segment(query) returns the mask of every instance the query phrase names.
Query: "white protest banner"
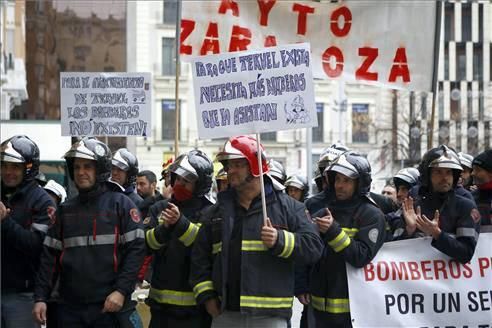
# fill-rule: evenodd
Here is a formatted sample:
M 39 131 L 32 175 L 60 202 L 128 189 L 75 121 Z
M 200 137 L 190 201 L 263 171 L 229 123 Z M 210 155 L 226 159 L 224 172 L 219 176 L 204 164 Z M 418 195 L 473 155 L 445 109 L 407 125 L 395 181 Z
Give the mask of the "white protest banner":
M 199 139 L 226 137 L 243 134 L 248 134 L 317 126 L 317 121 L 309 47 L 309 44 L 295 44 L 252 51 L 195 57 L 192 62 L 193 82 L 197 115 Z
M 481 233 L 474 256 L 469 263 L 463 264 L 448 257 L 430 245 L 432 238 L 423 238 L 385 243 L 371 263 L 359 270 L 347 264 L 347 272 L 349 285 L 350 307 L 353 327 L 447 327 L 490 328 L 492 323 L 492 233 Z
M 314 78 L 342 78 L 350 83 L 354 81 L 394 88 L 404 88 L 412 90 L 431 90 L 433 69 L 436 16 L 436 1 L 345 1 L 337 3 L 306 1 L 221 0 L 223 1 L 182 1 L 181 42 L 180 53 L 184 55 L 202 55 L 261 48 L 271 46 L 309 41 L 311 45 Z
M 147 73 L 65 72 L 60 72 L 61 112 L 62 136 L 150 136 L 152 99 L 151 74 Z

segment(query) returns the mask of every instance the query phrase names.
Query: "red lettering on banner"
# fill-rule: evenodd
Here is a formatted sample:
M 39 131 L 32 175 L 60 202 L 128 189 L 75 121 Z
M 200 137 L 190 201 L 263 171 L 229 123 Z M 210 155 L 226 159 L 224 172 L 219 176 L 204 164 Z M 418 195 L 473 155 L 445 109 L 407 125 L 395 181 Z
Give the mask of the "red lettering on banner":
M 221 0 L 221 3 L 218 12 L 221 14 L 225 14 L 228 10 L 232 10 L 233 17 L 234 16 L 239 16 L 239 8 L 237 3 L 233 0 Z
M 359 48 L 358 53 L 359 56 L 365 56 L 366 58 L 362 63 L 360 67 L 356 71 L 356 79 L 359 80 L 378 81 L 378 72 L 369 72 L 369 68 L 378 56 L 378 48 L 362 47 L 364 48 Z
M 389 270 L 388 264 L 385 262 L 378 262 L 377 265 L 377 271 L 379 280 L 384 281 L 388 280 L 390 275 Z
M 322 65 L 324 70 L 328 77 L 334 78 L 340 76 L 342 73 L 344 65 L 344 60 L 342 51 L 338 48 L 333 46 L 326 49 L 322 56 Z M 334 69 L 331 67 L 330 62 L 331 57 L 335 57 L 336 64 Z
M 193 31 L 195 26 L 195 22 L 196 21 L 183 19 L 181 22 L 180 44 L 180 53 L 182 54 L 186 54 L 191 55 L 192 53 L 192 46 L 190 45 L 184 45 L 183 43 Z
M 276 37 L 272 35 L 269 35 L 265 37 L 264 47 L 272 47 L 277 45 L 276 38 Z
M 403 82 L 410 82 L 410 74 L 409 72 L 405 48 L 402 47 L 397 49 L 393 62 L 393 65 L 391 69 L 388 81 L 391 82 L 395 82 L 398 77 L 402 78 Z
M 375 278 L 374 270 L 374 266 L 373 263 L 368 263 L 370 264 L 365 265 L 363 269 L 364 273 L 365 281 L 373 281 Z
M 449 268 L 450 276 L 455 279 L 459 278 L 461 275 L 461 271 L 460 264 L 455 260 L 450 260 L 449 263 Z M 456 269 L 456 271 L 452 268 L 455 267 Z
M 296 3 L 294 3 L 292 9 L 295 12 L 299 12 L 298 16 L 297 29 L 297 34 L 301 35 L 305 35 L 306 33 L 306 26 L 307 14 L 311 14 L 314 13 L 315 8 L 304 5 Z
M 422 273 L 424 280 L 433 280 L 433 277 L 428 275 L 428 273 L 432 271 L 431 267 L 429 267 L 427 266 L 431 264 L 431 261 L 428 260 L 424 261 L 423 261 L 419 264 L 421 264 Z
M 259 6 L 260 14 L 260 25 L 263 26 L 268 26 L 268 16 L 270 11 L 276 2 L 276 0 L 257 0 Z
M 351 11 L 346 7 L 344 6 L 339 8 L 332 12 L 330 19 L 330 28 L 332 32 L 335 36 L 340 37 L 346 36 L 349 32 L 351 27 L 352 17 Z M 342 28 L 341 29 L 338 25 L 338 21 L 340 17 L 341 16 L 342 16 L 344 20 Z
M 434 268 L 436 279 L 439 279 L 439 272 L 441 272 L 443 276 L 443 279 L 448 279 L 448 275 L 446 269 L 446 263 L 442 260 L 435 260 L 434 263 Z
M 247 46 L 251 43 L 251 31 L 247 28 L 242 27 L 235 25 L 234 25 L 232 29 L 232 33 L 228 52 L 247 50 Z
M 421 275 L 419 271 L 419 266 L 417 262 L 411 261 L 412 262 L 408 262 L 408 265 L 412 280 L 417 280 L 421 279 Z
M 485 276 L 485 271 L 488 269 L 492 269 L 492 257 L 490 258 L 484 257 L 480 257 L 482 258 L 478 258 L 478 262 L 480 274 L 481 278 Z
M 405 279 L 403 280 L 408 280 L 408 273 L 404 262 L 399 262 L 399 266 L 394 262 L 392 260 L 391 264 L 393 275 L 393 280 L 400 280 Z M 396 276 L 397 273 L 397 278 Z
M 210 51 L 214 54 L 216 54 L 220 53 L 220 49 L 218 35 L 218 28 L 217 23 L 211 22 L 210 22 L 207 30 L 205 39 L 204 40 L 200 51 L 200 55 L 205 55 L 209 53 Z
M 464 270 L 463 271 L 463 276 L 466 278 L 471 278 L 473 274 L 473 272 L 470 266 L 469 267 L 469 263 L 464 263 L 463 266 Z

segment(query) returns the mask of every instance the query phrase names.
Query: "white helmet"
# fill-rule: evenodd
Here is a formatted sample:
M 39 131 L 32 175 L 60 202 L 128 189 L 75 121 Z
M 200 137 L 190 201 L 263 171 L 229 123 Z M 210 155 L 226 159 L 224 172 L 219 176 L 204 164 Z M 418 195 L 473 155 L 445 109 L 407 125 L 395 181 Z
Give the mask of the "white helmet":
M 67 194 L 63 186 L 62 186 L 55 181 L 53 180 L 49 180 L 43 188 L 48 191 L 50 191 L 60 198 L 60 202 L 64 202 L 67 196 Z

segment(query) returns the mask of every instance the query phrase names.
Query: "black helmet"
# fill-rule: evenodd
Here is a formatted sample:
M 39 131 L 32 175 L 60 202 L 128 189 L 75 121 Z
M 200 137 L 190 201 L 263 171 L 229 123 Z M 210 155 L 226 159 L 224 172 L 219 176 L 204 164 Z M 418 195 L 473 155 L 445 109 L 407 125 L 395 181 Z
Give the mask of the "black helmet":
M 213 164 L 209 157 L 203 152 L 199 150 L 192 150 L 185 154 L 180 155 L 169 167 L 169 172 L 171 172 L 171 184 L 173 187 L 177 174 L 187 180 L 195 182 L 194 196 L 199 197 L 206 195 L 211 188 L 213 175 Z
M 39 172 L 40 158 L 40 154 L 39 149 L 35 142 L 25 135 L 16 135 L 2 142 L 0 149 L 0 161 L 4 162 L 21 163 L 25 163 L 24 180 L 29 181 L 35 179 Z
M 299 175 L 296 174 L 289 177 L 286 181 L 284 185 L 287 187 L 291 186 L 299 189 L 303 191 L 303 198 L 306 199 L 309 195 L 309 185 L 306 177 Z
M 74 176 L 73 167 L 74 158 L 82 158 L 96 161 L 96 182 L 103 182 L 108 180 L 111 174 L 111 151 L 107 145 L 93 137 L 85 137 L 73 144 L 70 150 L 65 153 L 64 158 L 65 158 L 71 179 L 73 180 Z
M 456 186 L 462 170 L 463 170 L 457 154 L 453 149 L 445 145 L 441 145 L 432 149 L 425 153 L 421 162 L 418 168 L 421 178 L 421 185 L 428 190 L 431 185 L 430 178 L 430 170 L 433 168 L 448 168 L 453 170 L 453 186 Z
M 137 175 L 139 170 L 138 165 L 138 158 L 125 148 L 119 148 L 114 154 L 112 158 L 112 165 L 115 166 L 124 171 L 127 172 L 127 179 L 126 184 L 123 186 L 126 187 L 135 183 Z
M 409 189 L 417 184 L 419 180 L 420 174 L 418 170 L 418 169 L 410 167 L 411 168 L 404 168 L 397 172 L 397 173 L 393 178 L 394 183 L 397 190 L 398 190 L 399 186 L 404 185 L 406 185 Z
M 272 177 L 276 178 L 279 182 L 283 184 L 287 178 L 285 170 L 282 164 L 279 162 L 273 159 L 271 159 L 268 164 L 268 165 L 270 169 L 269 173 Z
M 320 172 L 323 173 L 327 167 L 331 165 L 332 162 L 342 154 L 350 150 L 347 147 L 340 143 L 336 143 L 324 149 L 321 153 L 317 164 Z
M 358 179 L 358 189 L 357 193 L 362 196 L 366 196 L 369 194 L 372 180 L 371 175 L 371 167 L 367 159 L 360 154 L 353 151 L 349 151 L 339 156 L 329 167 L 325 169 L 324 174 L 332 188 L 334 190 L 335 177 L 336 173 L 340 173 L 352 179 Z

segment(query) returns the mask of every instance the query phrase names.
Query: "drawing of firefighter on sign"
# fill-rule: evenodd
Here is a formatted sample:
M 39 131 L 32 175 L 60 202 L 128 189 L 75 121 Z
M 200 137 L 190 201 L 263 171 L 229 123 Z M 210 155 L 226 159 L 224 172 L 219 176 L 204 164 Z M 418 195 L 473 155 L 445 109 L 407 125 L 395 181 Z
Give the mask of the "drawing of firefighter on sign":
M 286 116 L 286 123 L 288 124 L 309 123 L 310 119 L 308 111 L 305 107 L 303 98 L 298 94 L 293 100 L 290 105 L 290 109 L 288 109 L 288 104 L 285 102 L 284 109 Z

